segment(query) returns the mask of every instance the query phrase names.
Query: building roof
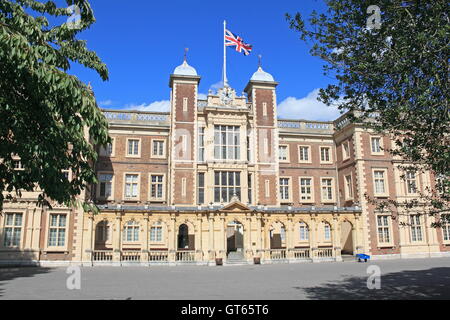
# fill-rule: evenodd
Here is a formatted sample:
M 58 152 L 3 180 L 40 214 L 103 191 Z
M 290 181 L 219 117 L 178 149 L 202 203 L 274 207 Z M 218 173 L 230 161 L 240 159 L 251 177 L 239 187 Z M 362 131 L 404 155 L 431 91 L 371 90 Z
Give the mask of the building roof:
M 251 79 L 253 81 L 260 81 L 275 82 L 275 81 L 272 75 L 264 71 L 261 66 L 260 66 L 256 72 L 253 75 Z
M 174 75 L 189 76 L 196 76 L 198 75 L 196 69 L 189 65 L 185 59 L 182 65 L 181 65 L 176 68 L 175 69 L 173 73 Z

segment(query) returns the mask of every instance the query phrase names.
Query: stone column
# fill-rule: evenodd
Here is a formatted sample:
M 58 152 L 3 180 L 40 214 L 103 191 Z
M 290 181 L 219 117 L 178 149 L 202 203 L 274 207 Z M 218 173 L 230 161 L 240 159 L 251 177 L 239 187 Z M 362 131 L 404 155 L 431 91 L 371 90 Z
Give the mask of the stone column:
M 93 250 L 94 249 L 93 244 L 93 239 L 94 217 L 92 213 L 89 213 L 88 218 L 88 231 L 86 237 L 86 246 L 84 258 L 83 260 L 86 261 L 82 264 L 89 266 L 93 266 Z
M 122 220 L 122 216 L 121 212 L 116 212 L 115 223 L 114 222 L 113 243 L 113 263 L 116 264 L 120 264 L 121 259 L 121 255 L 122 233 L 122 226 L 121 224 Z
M 333 236 L 332 234 L 333 240 L 333 255 L 336 261 L 342 261 L 341 252 L 341 240 L 339 224 L 339 215 L 333 215 Z
M 203 258 L 203 253 L 202 234 L 202 218 L 201 214 L 197 216 L 197 219 L 195 227 L 195 247 L 196 253 L 195 251 L 196 261 L 201 263 L 204 259 Z
M 220 248 L 221 249 L 220 251 L 219 258 L 226 259 L 227 242 L 226 237 L 226 220 L 224 216 L 221 216 L 220 219 L 220 223 L 221 227 L 220 236 L 221 241 Z
M 310 257 L 313 261 L 313 262 L 317 260 L 318 239 L 318 237 L 317 222 L 316 217 L 312 217 L 310 223 Z
M 148 213 L 144 213 L 143 217 L 143 221 L 144 225 L 143 226 L 143 234 L 144 232 L 143 239 L 141 258 L 141 263 L 143 263 L 147 264 L 149 261 L 149 215 Z
M 256 236 L 257 234 L 256 244 L 257 256 L 261 258 L 262 258 L 262 254 L 261 250 L 263 249 L 263 245 L 262 240 L 263 242 L 262 235 L 263 230 L 262 223 L 262 218 L 260 214 L 258 212 L 256 219 L 257 224 Z
M 286 232 L 287 240 L 286 238 L 287 259 L 292 259 L 294 258 L 293 254 L 294 244 L 294 225 L 293 221 L 291 217 L 289 217 L 287 221 L 287 225 L 286 228 L 287 228 Z
M 168 257 L 169 263 L 175 263 L 176 259 L 176 252 L 177 248 L 176 239 L 176 218 L 172 213 L 170 221 L 170 225 L 168 226 L 169 238 L 169 248 L 168 246 L 169 251 L 169 255 Z
M 209 226 L 209 238 L 208 243 L 209 241 L 208 252 L 208 259 L 209 263 L 215 263 L 215 254 L 214 235 L 214 217 L 212 213 L 210 213 L 208 218 Z
M 246 259 L 249 263 L 253 260 L 252 241 L 252 236 L 251 217 L 246 215 L 245 220 L 245 229 L 244 234 L 245 240 L 244 247 Z

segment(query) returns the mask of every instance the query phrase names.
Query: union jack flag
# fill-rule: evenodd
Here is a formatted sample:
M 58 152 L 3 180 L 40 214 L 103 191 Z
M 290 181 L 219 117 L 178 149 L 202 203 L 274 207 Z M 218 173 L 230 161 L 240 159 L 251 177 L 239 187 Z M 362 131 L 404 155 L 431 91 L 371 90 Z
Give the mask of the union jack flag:
M 247 56 L 251 53 L 252 49 L 252 45 L 246 44 L 241 37 L 235 35 L 231 32 L 228 30 L 226 30 L 225 39 L 225 45 L 228 46 L 235 46 L 237 52 L 242 52 L 243 54 Z

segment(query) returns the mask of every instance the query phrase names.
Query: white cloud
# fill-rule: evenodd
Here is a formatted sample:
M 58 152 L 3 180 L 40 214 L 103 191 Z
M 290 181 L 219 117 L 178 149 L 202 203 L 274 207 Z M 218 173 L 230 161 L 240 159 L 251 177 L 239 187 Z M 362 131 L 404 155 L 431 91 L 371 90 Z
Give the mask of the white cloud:
M 328 106 L 321 102 L 317 100 L 318 94 L 320 89 L 315 89 L 306 96 L 306 97 L 298 99 L 294 97 L 289 97 L 285 99 L 285 100 L 278 104 L 278 114 L 280 118 L 285 119 L 301 119 L 308 120 L 327 121 L 336 120 L 341 114 L 336 106 Z
M 114 103 L 113 102 L 112 100 L 104 100 L 106 101 L 101 101 L 98 103 L 100 107 L 103 107 L 110 106 Z
M 145 103 L 139 105 L 133 104 L 125 106 L 127 110 L 133 110 L 151 112 L 169 112 L 170 110 L 170 101 L 168 100 L 164 100 L 160 101 L 156 101 L 149 104 L 145 104 Z
M 207 95 L 202 93 L 198 93 L 198 99 L 201 100 L 206 100 L 207 99 Z

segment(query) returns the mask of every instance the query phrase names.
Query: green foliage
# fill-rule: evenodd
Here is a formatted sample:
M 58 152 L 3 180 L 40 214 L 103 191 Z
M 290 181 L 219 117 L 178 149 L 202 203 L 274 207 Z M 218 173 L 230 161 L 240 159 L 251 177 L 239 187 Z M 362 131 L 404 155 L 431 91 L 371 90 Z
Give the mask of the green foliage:
M 320 100 L 329 105 L 336 102 L 342 111 L 349 111 L 353 121 L 365 124 L 378 132 L 390 134 L 395 139 L 395 147 L 388 151 L 403 158 L 405 170 L 413 170 L 417 172 L 429 170 L 436 175 L 436 183 L 413 202 L 406 203 L 390 202 L 395 207 L 402 206 L 411 211 L 420 209 L 427 213 L 434 214 L 449 210 L 450 192 L 450 121 L 449 98 L 449 16 L 447 0 L 420 1 L 384 0 L 325 0 L 329 10 L 323 14 L 313 13 L 308 21 L 304 20 L 300 13 L 286 16 L 292 30 L 298 31 L 302 40 L 312 43 L 311 54 L 325 60 L 324 70 L 326 74 L 334 76 L 337 82 L 320 91 Z M 366 11 L 372 5 L 377 5 L 381 10 L 381 28 L 368 28 L 368 18 L 372 15 Z
M 85 41 L 76 39 L 77 34 L 90 27 L 96 21 L 88 1 L 82 0 L 67 0 L 68 5 L 77 5 L 81 11 L 81 23 L 78 29 L 72 28 L 66 23 L 50 28 L 47 17 L 67 17 L 72 16 L 67 8 L 58 8 L 52 0 L 44 3 L 32 0 L 1 0 L 0 5 L 0 210 L 5 199 L 21 195 L 21 191 L 34 191 L 38 185 L 41 192 L 39 199 L 42 203 L 51 200 L 69 205 L 75 203 L 77 196 L 81 195 L 86 186 L 96 182 L 95 173 L 92 165 L 98 157 L 93 145 L 105 145 L 110 141 L 107 121 L 98 107 L 93 92 L 76 77 L 65 73 L 70 69 L 71 63 L 76 62 L 96 71 L 105 82 L 108 78 L 108 70 L 95 53 L 87 49 Z M 24 170 L 14 170 L 14 156 L 19 156 Z M 72 177 L 70 181 L 62 174 L 62 170 L 71 169 Z

